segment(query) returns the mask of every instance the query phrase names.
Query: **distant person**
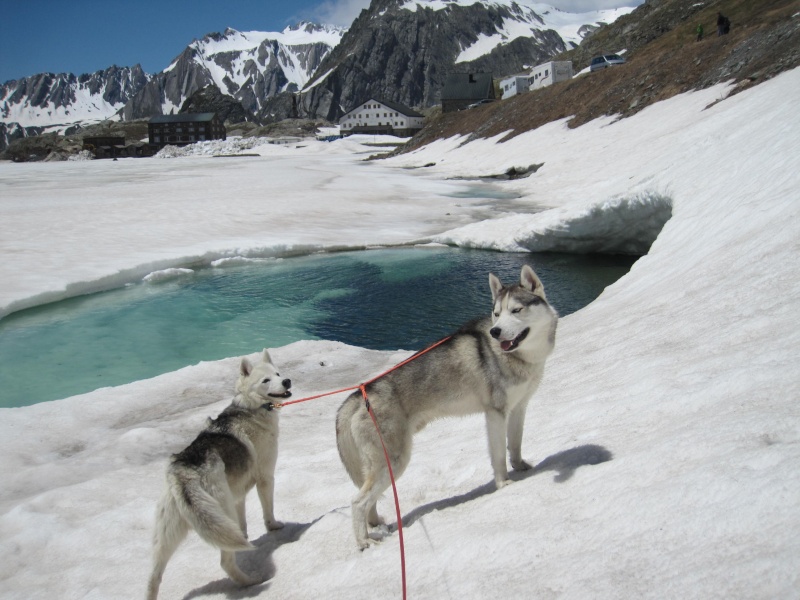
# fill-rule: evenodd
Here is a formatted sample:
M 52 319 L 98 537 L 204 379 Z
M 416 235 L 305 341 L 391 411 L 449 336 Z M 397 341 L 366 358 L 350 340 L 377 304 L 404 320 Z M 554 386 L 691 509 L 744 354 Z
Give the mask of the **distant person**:
M 697 37 L 696 40 L 698 42 L 702 40 L 704 32 L 704 29 L 702 24 L 698 24 L 696 28 Z
M 728 34 L 730 30 L 730 20 L 726 17 L 720 12 L 718 12 L 717 25 L 718 36 L 720 36 Z

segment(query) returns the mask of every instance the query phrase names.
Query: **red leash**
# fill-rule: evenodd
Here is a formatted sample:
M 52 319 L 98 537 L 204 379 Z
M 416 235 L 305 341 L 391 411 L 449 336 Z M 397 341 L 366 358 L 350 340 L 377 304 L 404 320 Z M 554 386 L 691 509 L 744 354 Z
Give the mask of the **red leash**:
M 362 389 L 362 394 L 367 401 L 366 391 L 362 388 L 378 380 L 386 375 L 410 362 L 449 340 L 453 336 L 449 336 L 418 352 L 384 372 L 369 380 L 361 384 L 340 389 L 308 397 L 292 400 L 285 402 L 269 402 L 262 406 L 268 410 L 275 408 L 282 408 L 290 405 L 308 401 L 348 391 L 352 391 L 358 389 Z
M 394 366 L 386 371 L 364 383 L 334 391 L 281 403 L 268 403 L 263 406 L 269 410 L 276 408 L 282 408 L 289 405 L 309 401 L 323 397 L 357 389 L 360 389 L 367 410 L 374 424 L 379 437 L 387 465 L 394 497 L 398 530 L 401 561 L 401 571 L 403 599 L 407 598 L 407 590 L 405 552 L 401 513 L 398 494 L 389 455 L 386 447 L 376 418 L 368 399 L 366 386 L 370 384 L 428 352 L 438 346 L 449 340 L 453 336 L 448 336 Z
M 399 541 L 401 564 L 401 574 L 403 599 L 406 600 L 407 592 L 404 540 L 403 533 L 401 513 L 399 505 L 399 498 L 389 456 L 380 431 L 377 420 L 369 402 L 364 384 L 363 383 L 360 387 L 368 412 L 374 424 L 381 443 L 389 473 L 394 498 L 398 528 Z

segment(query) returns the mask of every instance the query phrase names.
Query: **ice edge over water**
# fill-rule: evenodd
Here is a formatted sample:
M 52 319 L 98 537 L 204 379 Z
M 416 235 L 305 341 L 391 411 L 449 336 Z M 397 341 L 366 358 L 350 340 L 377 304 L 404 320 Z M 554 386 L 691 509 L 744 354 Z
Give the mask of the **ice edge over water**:
M 350 246 L 301 245 L 289 246 L 280 244 L 272 247 L 262 247 L 247 249 L 239 248 L 232 250 L 212 251 L 201 255 L 177 257 L 140 265 L 111 274 L 94 280 L 74 282 L 59 290 L 52 290 L 10 303 L 0 308 L 0 319 L 19 311 L 84 295 L 108 291 L 142 281 L 156 283 L 192 273 L 194 270 L 209 267 L 235 266 L 255 261 L 299 257 L 322 253 L 365 249 L 364 245 Z
M 450 246 L 511 252 L 539 252 L 645 254 L 671 215 L 672 200 L 656 192 L 645 192 L 629 196 L 623 195 L 577 208 L 573 206 L 557 208 L 534 214 L 517 214 L 493 220 L 493 227 L 507 228 L 507 235 L 498 239 L 493 233 L 484 238 L 480 233 L 486 222 L 482 221 L 433 236 L 430 241 Z M 258 260 L 297 257 L 323 252 L 334 252 L 366 249 L 363 245 L 346 246 L 306 245 L 289 246 L 279 245 L 211 251 L 202 255 L 184 256 L 143 264 L 94 280 L 71 283 L 61 290 L 53 290 L 11 303 L 0 308 L 0 319 L 12 313 L 73 297 L 111 290 L 141 281 L 155 283 L 191 273 L 195 268 L 220 267 Z M 428 240 L 409 240 L 408 245 Z
M 672 199 L 656 191 L 646 191 L 629 195 L 624 193 L 602 201 L 575 206 L 570 205 L 531 215 L 513 215 L 495 220 L 494 227 L 504 231 L 504 235 L 499 238 L 494 234 L 484 235 L 485 223 L 475 223 L 433 237 L 437 242 L 464 247 L 509 251 L 626 254 L 645 255 L 672 214 Z

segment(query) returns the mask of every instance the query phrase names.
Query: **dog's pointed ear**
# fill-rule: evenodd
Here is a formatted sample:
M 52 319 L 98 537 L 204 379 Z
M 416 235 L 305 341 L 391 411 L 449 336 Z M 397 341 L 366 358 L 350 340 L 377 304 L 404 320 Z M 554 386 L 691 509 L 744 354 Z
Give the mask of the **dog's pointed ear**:
M 489 276 L 489 282 L 492 294 L 493 301 L 495 300 L 499 294 L 503 287 L 501 281 L 494 274 L 490 273 Z
M 544 291 L 542 283 L 532 268 L 527 264 L 523 266 L 521 271 L 520 282 L 523 287 L 544 297 Z
M 252 371 L 253 367 L 251 363 L 245 356 L 240 363 L 240 374 L 245 377 L 249 376 Z
M 269 364 L 273 364 L 273 362 L 269 353 L 267 349 L 265 348 L 264 347 L 262 354 L 262 358 L 264 362 Z

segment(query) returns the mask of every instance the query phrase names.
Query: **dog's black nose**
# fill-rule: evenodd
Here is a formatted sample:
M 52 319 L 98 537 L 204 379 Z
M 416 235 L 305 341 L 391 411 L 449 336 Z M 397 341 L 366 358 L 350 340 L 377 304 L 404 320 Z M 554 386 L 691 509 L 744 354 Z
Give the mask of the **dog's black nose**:
M 282 384 L 285 389 L 289 389 L 291 386 L 291 380 L 289 379 L 284 379 L 282 382 Z
M 501 334 L 501 328 L 497 327 L 494 327 L 490 329 L 490 334 L 494 339 L 498 339 Z

